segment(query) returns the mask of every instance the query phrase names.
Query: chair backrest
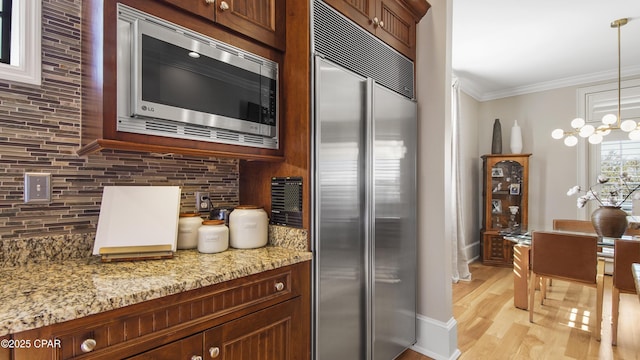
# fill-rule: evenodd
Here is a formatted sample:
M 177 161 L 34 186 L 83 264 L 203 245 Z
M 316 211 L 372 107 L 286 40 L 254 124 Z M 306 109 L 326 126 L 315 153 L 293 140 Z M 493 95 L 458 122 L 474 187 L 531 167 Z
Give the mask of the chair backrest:
M 597 266 L 597 243 L 598 239 L 597 235 L 591 235 L 571 234 L 559 232 L 539 232 L 535 231 L 532 233 L 531 256 L 531 269 L 539 275 L 543 276 L 556 277 L 591 284 L 596 284 Z
M 640 229 L 638 229 L 636 224 L 633 225 L 635 226 L 631 226 L 631 223 L 628 228 L 626 230 L 624 234 L 624 235 L 633 236 L 640 236 Z
M 553 219 L 553 229 L 556 230 L 572 231 L 590 233 L 595 233 L 595 229 L 591 221 L 587 220 L 563 219 Z
M 630 240 L 616 239 L 614 245 L 614 261 L 613 286 L 625 292 L 631 292 L 636 293 L 635 284 L 632 272 L 632 263 L 640 263 L 640 241 L 636 240 Z

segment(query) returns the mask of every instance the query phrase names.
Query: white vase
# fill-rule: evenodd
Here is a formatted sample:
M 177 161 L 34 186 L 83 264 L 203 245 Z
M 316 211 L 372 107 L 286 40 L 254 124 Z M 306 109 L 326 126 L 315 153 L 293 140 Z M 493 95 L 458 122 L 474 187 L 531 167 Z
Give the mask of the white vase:
M 516 154 L 520 154 L 522 151 L 523 146 L 521 129 L 517 122 L 517 120 L 516 119 L 511 131 L 510 148 L 512 153 Z

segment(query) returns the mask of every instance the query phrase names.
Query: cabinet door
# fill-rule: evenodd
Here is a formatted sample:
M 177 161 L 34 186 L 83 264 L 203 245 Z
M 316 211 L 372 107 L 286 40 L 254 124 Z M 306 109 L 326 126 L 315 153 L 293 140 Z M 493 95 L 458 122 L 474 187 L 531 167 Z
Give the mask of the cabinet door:
M 398 0 L 326 0 L 324 1 L 366 30 L 370 32 L 389 45 L 412 60 L 415 59 L 415 54 L 416 20 L 412 13 Z
M 323 0 L 328 4 L 353 21 L 371 33 L 375 33 L 375 29 L 373 27 L 373 20 L 375 13 L 377 0 Z
M 273 47 L 281 50 L 285 49 L 286 0 L 170 0 L 164 1 L 189 12 L 213 21 L 239 33 Z
M 380 39 L 411 59 L 415 59 L 416 29 L 416 24 L 414 16 L 402 5 L 396 0 L 378 0 L 374 23 L 375 33 Z
M 484 236 L 483 245 L 483 263 L 497 265 L 509 265 L 513 263 L 513 246 L 511 242 L 507 240 L 504 240 L 502 235 L 488 234 Z
M 215 18 L 215 1 L 199 0 L 163 0 L 166 2 L 183 9 L 192 13 L 213 21 Z
M 286 8 L 285 0 L 218 0 L 216 4 L 216 14 L 215 21 L 221 25 L 229 28 L 261 42 L 281 50 L 285 50 L 285 24 Z
M 187 338 L 173 342 L 130 358 L 132 360 L 164 360 L 187 359 L 204 358 L 203 353 L 203 334 L 197 334 Z
M 277 360 L 302 359 L 305 355 L 300 353 L 298 344 L 306 340 L 300 338 L 301 330 L 296 327 L 300 322 L 299 317 L 300 298 L 291 300 L 254 313 L 241 318 L 211 329 L 204 333 L 204 350 L 206 355 L 216 359 L 229 360 L 245 360 L 264 359 Z

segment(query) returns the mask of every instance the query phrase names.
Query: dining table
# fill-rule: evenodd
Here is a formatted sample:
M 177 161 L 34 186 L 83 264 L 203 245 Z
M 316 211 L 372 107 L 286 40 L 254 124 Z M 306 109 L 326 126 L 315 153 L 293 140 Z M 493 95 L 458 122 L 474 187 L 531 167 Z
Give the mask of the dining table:
M 515 243 L 513 249 L 514 258 L 513 263 L 514 297 L 514 306 L 519 309 L 528 310 L 528 283 L 530 271 L 530 251 L 533 231 L 524 227 L 519 227 L 514 229 L 506 229 L 501 232 L 504 239 Z M 599 249 L 598 254 L 599 258 L 613 259 L 613 253 L 615 238 L 603 237 L 599 237 L 598 244 Z M 561 233 L 595 235 L 592 233 L 558 230 L 546 230 L 540 229 L 540 231 L 551 231 Z M 636 282 L 637 288 L 640 288 L 640 283 Z M 640 272 L 637 278 L 635 279 L 640 279 Z
M 639 300 L 640 302 L 640 264 L 638 263 L 634 263 L 633 265 L 632 263 L 632 268 L 633 276 L 635 281 L 636 293 L 638 294 Z

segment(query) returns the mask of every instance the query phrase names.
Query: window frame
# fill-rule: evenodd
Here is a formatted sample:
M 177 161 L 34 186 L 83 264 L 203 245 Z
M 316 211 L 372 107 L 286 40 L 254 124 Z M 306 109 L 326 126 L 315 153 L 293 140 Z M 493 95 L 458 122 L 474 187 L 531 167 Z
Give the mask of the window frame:
M 11 36 L 12 30 L 11 26 L 12 22 L 12 4 L 13 0 L 0 0 L 2 3 L 2 10 L 0 11 L 1 29 L 0 59 L 0 63 L 10 64 L 11 56 Z
M 41 1 L 23 0 L 13 0 L 12 17 L 11 64 L 0 63 L 0 80 L 7 80 L 36 85 L 41 85 L 41 71 L 42 65 L 41 61 L 42 57 L 41 50 Z
M 577 183 L 583 187 L 587 187 L 593 184 L 600 172 L 600 164 L 601 148 L 600 144 L 594 145 L 590 144 L 586 141 L 582 141 L 578 143 L 577 164 Z M 617 82 L 606 83 L 577 89 L 577 116 L 586 120 L 590 118 L 587 107 L 588 97 L 593 94 L 610 91 L 617 91 L 618 86 Z M 585 207 L 578 209 L 578 219 L 588 220 L 591 216 L 592 212 L 597 209 L 597 205 L 595 201 L 589 201 Z M 624 80 L 620 83 L 622 88 L 640 87 L 640 77 L 634 79 Z

